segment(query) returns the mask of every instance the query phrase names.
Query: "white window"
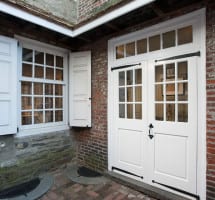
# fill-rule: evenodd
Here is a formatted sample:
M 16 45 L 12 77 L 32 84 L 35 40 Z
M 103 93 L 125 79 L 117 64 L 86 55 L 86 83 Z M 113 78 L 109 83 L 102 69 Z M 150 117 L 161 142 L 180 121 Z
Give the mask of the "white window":
M 20 125 L 21 129 L 38 128 L 51 127 L 54 131 L 56 126 L 66 125 L 68 120 L 67 117 L 67 103 L 67 88 L 68 84 L 67 79 L 67 73 L 68 69 L 67 60 L 67 54 L 64 52 L 58 51 L 46 48 L 44 46 L 40 46 L 25 44 L 23 44 L 21 49 L 22 53 L 21 52 L 20 86 Z

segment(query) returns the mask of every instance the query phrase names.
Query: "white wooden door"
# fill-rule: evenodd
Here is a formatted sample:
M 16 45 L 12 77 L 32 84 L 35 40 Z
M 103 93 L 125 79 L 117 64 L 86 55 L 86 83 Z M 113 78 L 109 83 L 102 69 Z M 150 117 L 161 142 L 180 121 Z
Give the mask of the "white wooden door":
M 113 115 L 114 119 L 114 130 L 113 134 L 114 140 L 114 164 L 112 169 L 121 172 L 125 173 L 132 176 L 133 178 L 142 179 L 144 178 L 144 166 L 146 161 L 145 154 L 146 149 L 145 149 L 147 137 L 144 130 L 146 115 L 145 109 L 146 101 L 144 90 L 146 82 L 143 77 L 145 76 L 144 65 L 139 65 L 137 66 L 133 66 L 123 69 L 115 70 L 112 72 L 114 76 L 114 111 Z
M 153 124 L 152 125 L 150 130 L 153 138 L 150 140 L 149 147 L 151 154 L 151 160 L 150 165 L 152 182 L 156 185 L 160 185 L 171 188 L 188 192 L 196 195 L 196 183 L 197 161 L 197 78 L 197 67 L 196 57 L 191 58 L 189 58 L 152 63 L 149 66 L 149 72 L 151 79 L 149 79 L 148 87 L 149 95 L 149 124 Z

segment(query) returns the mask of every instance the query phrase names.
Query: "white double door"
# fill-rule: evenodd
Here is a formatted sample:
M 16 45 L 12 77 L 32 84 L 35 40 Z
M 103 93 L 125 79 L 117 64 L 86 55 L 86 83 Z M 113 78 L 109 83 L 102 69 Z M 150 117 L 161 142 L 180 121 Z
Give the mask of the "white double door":
M 195 57 L 158 62 L 152 61 L 145 61 L 140 64 L 115 70 L 113 72 L 114 96 L 113 94 L 114 109 L 112 114 L 113 118 L 112 131 L 112 156 L 113 154 L 112 169 L 115 171 L 152 185 L 182 190 L 196 195 L 197 152 L 197 63 Z

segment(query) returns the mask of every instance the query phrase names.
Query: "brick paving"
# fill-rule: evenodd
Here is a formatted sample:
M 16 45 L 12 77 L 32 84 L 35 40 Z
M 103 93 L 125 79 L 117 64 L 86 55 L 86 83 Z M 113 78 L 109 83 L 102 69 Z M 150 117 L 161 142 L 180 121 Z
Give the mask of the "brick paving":
M 51 189 L 44 196 L 39 199 L 42 200 L 156 200 L 153 198 L 151 198 L 144 194 L 129 188 L 125 186 L 115 182 L 109 179 L 106 184 L 90 185 L 84 185 L 76 183 L 70 180 L 65 174 L 60 171 L 58 171 L 54 173 L 55 181 Z

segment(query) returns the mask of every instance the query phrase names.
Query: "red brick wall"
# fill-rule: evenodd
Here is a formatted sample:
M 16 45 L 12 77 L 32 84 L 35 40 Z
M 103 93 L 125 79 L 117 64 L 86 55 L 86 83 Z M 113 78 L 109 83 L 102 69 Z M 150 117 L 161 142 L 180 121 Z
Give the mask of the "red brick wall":
M 215 5 L 211 6 L 209 6 L 207 10 L 207 24 L 206 47 L 207 53 L 206 51 L 207 67 L 206 66 L 207 73 L 207 126 L 207 200 L 215 200 Z

